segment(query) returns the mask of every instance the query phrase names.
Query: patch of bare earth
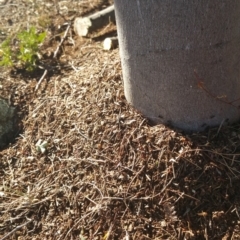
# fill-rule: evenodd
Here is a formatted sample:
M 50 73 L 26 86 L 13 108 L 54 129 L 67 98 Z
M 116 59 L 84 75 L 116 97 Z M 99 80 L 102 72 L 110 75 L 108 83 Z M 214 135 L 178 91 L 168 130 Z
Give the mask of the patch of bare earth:
M 49 70 L 36 92 L 35 88 L 44 71 L 40 70 L 31 76 L 23 71 L 12 71 L 1 68 L 0 79 L 0 95 L 17 107 L 16 140 L 0 151 L 0 239 L 118 239 L 212 239 L 240 239 L 240 210 L 240 132 L 239 125 L 222 127 L 218 129 L 212 129 L 204 133 L 187 135 L 164 126 L 152 126 L 126 102 L 124 96 L 120 62 L 118 49 L 105 52 L 102 48 L 102 39 L 107 35 L 116 34 L 116 27 L 111 23 L 85 40 L 74 35 L 72 23 L 75 17 L 98 11 L 112 3 L 104 0 L 58 1 L 25 0 L 13 1 L 0 1 L 2 41 L 7 34 L 14 38 L 15 31 L 29 24 L 48 31 L 48 37 L 42 48 L 44 55 L 41 63 Z M 60 47 L 57 60 L 52 57 L 66 31 L 68 24 L 72 25 L 64 42 Z M 46 151 L 42 153 L 36 149 L 36 143 L 40 140 L 47 142 Z

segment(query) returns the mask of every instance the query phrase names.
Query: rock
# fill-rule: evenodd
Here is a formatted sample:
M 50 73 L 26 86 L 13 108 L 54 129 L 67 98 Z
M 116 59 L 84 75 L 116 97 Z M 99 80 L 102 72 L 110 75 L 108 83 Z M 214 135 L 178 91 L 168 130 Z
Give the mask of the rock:
M 5 100 L 0 98 L 0 148 L 4 147 L 11 139 L 11 137 L 13 133 L 14 120 L 14 116 L 15 108 L 8 105 L 8 104 Z

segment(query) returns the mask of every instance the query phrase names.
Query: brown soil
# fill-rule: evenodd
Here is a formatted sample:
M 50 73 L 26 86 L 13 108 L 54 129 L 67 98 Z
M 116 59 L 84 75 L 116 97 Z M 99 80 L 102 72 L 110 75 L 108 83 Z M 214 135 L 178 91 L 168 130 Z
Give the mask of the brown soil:
M 103 51 L 102 44 L 104 37 L 116 34 L 116 26 L 110 24 L 87 38 L 80 38 L 74 35 L 72 24 L 63 44 L 60 48 L 57 59 L 53 60 L 52 56 L 67 28 L 66 23 L 72 23 L 74 18 L 97 11 L 111 4 L 110 0 L 51 1 L 47 0 L 0 1 L 1 23 L 0 21 L 1 41 L 7 36 L 15 37 L 17 31 L 29 25 L 34 25 L 40 30 L 48 30 L 48 37 L 41 49 L 43 53 L 42 63 L 49 71 L 35 92 L 35 88 L 44 71 L 40 70 L 30 74 L 22 70 L 13 70 L 1 68 L 0 79 L 0 96 L 6 98 L 10 104 L 17 108 L 15 139 L 0 152 L 0 239 L 115 239 L 192 239 L 240 239 L 240 130 L 239 125 L 221 127 L 197 134 L 185 134 L 162 125 L 152 126 L 126 102 L 124 96 L 120 62 L 118 49 L 111 51 Z M 45 153 L 37 152 L 36 144 L 40 139 L 48 143 Z

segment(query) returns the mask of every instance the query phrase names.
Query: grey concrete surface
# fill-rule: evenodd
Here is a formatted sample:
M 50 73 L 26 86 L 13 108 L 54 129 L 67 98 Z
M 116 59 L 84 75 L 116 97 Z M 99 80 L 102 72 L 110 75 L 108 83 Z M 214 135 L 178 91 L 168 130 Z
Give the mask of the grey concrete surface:
M 240 1 L 230 0 L 194 0 L 190 1 L 180 0 L 157 1 L 151 0 L 137 0 L 133 1 L 125 0 L 115 0 L 115 9 L 123 73 L 125 95 L 128 101 L 145 116 L 150 119 L 156 124 L 163 123 L 188 131 L 201 131 L 210 126 L 217 126 L 225 122 L 237 122 L 240 118 L 240 25 Z

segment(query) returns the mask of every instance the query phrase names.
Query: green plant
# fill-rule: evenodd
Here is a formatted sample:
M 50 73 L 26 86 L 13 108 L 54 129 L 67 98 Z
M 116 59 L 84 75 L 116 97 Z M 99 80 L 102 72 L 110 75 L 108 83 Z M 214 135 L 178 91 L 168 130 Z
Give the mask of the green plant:
M 39 46 L 43 43 L 46 36 L 46 32 L 40 33 L 38 34 L 35 27 L 31 27 L 27 30 L 21 31 L 21 32 L 17 34 L 17 41 L 16 46 L 12 46 L 11 43 L 10 39 L 5 40 L 1 45 L 0 50 L 0 56 L 1 60 L 0 62 L 0 66 L 15 67 L 20 64 L 20 65 L 28 71 L 33 71 L 36 67 L 37 60 L 39 60 Z
M 0 66 L 5 66 L 9 67 L 13 66 L 12 56 L 12 52 L 10 46 L 10 39 L 5 40 L 1 45 L 0 50 L 0 58 L 1 56 Z

